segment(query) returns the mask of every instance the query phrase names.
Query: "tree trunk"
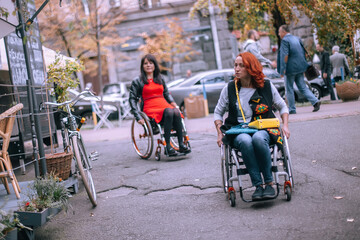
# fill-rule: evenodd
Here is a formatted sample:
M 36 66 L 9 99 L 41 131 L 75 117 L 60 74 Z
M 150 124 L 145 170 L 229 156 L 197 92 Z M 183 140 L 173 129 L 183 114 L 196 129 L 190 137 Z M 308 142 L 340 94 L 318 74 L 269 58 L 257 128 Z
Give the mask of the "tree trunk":
M 275 0 L 275 6 L 271 12 L 271 13 L 273 17 L 273 25 L 275 29 L 275 33 L 278 40 L 278 49 L 280 49 L 281 39 L 278 34 L 278 33 L 280 26 L 286 24 L 286 21 L 284 17 L 279 10 L 277 3 L 277 0 Z

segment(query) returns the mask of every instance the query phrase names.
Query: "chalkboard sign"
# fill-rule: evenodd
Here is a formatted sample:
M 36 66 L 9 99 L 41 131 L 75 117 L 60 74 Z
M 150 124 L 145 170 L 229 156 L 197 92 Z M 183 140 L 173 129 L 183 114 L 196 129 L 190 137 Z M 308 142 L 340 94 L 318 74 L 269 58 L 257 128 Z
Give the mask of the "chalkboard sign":
M 16 85 L 26 85 L 26 81 L 28 78 L 27 73 L 22 39 L 20 38 L 14 32 L 5 37 L 5 44 L 7 53 L 9 68 L 13 84 Z M 34 83 L 36 85 L 43 85 L 45 77 L 43 60 L 42 45 L 40 39 L 40 34 L 37 19 L 34 19 L 30 30 L 26 32 L 27 36 L 27 46 L 29 54 L 30 62 Z M 36 12 L 35 5 L 31 3 L 28 3 L 28 10 L 31 16 Z

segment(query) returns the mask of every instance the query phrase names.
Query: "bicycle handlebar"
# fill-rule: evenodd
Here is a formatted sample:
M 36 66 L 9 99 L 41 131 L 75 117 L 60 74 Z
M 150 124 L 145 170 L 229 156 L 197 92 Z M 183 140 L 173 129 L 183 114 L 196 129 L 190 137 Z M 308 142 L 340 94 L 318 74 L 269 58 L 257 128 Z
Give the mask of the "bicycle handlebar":
M 77 95 L 74 99 L 66 101 L 62 103 L 47 102 L 41 103 L 41 105 L 44 104 L 50 106 L 55 106 L 57 107 L 62 106 L 69 105 L 78 101 L 79 99 L 80 101 L 81 96 L 90 95 L 92 97 L 96 98 L 98 100 L 100 99 L 90 91 L 89 90 L 85 90 L 83 91 Z M 40 106 L 40 109 L 42 109 L 42 106 Z

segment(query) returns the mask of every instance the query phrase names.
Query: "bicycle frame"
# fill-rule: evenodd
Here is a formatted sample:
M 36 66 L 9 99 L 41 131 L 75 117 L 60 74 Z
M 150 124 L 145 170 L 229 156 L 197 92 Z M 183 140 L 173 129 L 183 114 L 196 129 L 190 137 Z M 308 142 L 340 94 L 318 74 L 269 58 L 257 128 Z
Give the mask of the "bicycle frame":
M 89 91 L 87 90 L 80 93 L 77 97 L 72 100 L 59 103 L 45 102 L 44 105 L 55 106 L 59 107 L 64 105 L 68 116 L 64 117 L 61 122 L 62 124 L 61 130 L 63 139 L 64 148 L 66 148 L 68 144 L 70 144 L 74 153 L 74 158 L 77 171 L 81 176 L 83 183 L 90 200 L 95 208 L 97 204 L 96 199 L 96 193 L 94 185 L 90 171 L 91 168 L 90 157 L 86 152 L 85 147 L 81 139 L 81 135 L 77 126 L 75 116 L 71 112 L 70 105 L 75 102 L 79 100 L 82 95 L 89 94 L 95 96 Z M 67 130 L 68 136 L 65 135 L 65 127 Z M 68 142 L 65 141 L 68 140 Z

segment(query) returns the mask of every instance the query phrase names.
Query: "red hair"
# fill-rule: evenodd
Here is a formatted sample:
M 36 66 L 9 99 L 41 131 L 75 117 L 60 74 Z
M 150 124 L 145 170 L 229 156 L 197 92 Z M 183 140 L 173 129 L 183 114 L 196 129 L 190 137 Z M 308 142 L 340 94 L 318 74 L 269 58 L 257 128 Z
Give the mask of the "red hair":
M 264 80 L 265 76 L 262 71 L 263 69 L 262 65 L 260 63 L 255 56 L 251 53 L 247 52 L 242 52 L 244 53 L 240 53 L 238 56 L 242 57 L 244 67 L 245 67 L 247 71 L 251 76 L 251 81 L 254 87 L 257 88 L 263 88 L 264 86 Z

